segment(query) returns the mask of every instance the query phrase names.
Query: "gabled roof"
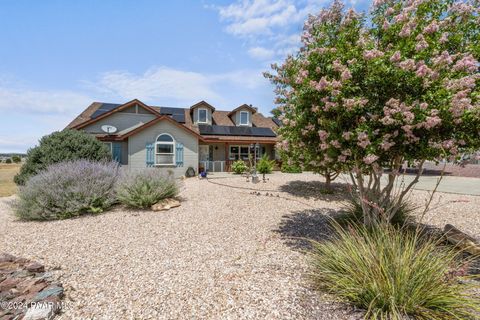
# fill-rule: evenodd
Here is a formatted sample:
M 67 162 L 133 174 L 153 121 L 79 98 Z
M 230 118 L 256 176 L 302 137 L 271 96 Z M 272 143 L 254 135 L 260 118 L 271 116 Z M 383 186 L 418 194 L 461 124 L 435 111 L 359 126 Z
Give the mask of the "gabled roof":
M 236 108 L 230 112 L 229 111 L 228 116 L 230 116 L 232 115 L 241 109 L 249 109 L 252 113 L 253 114 L 257 112 L 257 110 L 250 105 L 244 104 Z
M 94 123 L 115 113 L 125 109 L 131 106 L 137 105 L 141 107 L 155 115 L 160 116 L 162 115 L 153 108 L 148 106 L 139 100 L 138 99 L 134 99 L 122 105 L 120 105 L 107 112 L 103 113 L 100 115 L 92 119 L 92 118 L 86 121 L 77 124 L 66 126 L 69 128 L 76 129 L 80 129 L 93 123 Z M 91 113 L 93 114 L 97 109 L 98 111 L 98 104 L 96 110 Z M 76 118 L 72 123 L 75 122 Z
M 214 107 L 203 100 L 195 104 L 190 107 L 190 110 L 193 110 L 195 108 L 205 106 L 203 107 L 207 107 L 209 108 L 213 110 L 211 111 L 215 111 L 215 108 Z

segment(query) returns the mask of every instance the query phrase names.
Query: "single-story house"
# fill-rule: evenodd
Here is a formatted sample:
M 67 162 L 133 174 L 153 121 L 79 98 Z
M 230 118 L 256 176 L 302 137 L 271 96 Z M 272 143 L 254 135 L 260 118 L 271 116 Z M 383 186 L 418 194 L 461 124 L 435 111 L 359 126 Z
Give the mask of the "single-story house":
M 150 106 L 136 99 L 123 104 L 95 102 L 89 106 L 66 127 L 70 129 L 82 130 L 91 134 L 108 145 L 112 153 L 112 157 L 122 165 L 134 168 L 156 167 L 174 171 L 175 176 L 184 175 L 190 166 L 197 173 L 204 170 L 215 171 L 229 171 L 232 162 L 239 159 L 247 160 L 250 154 L 259 158 L 266 153 L 271 159 L 275 159 L 276 130 L 279 124 L 277 119 L 263 116 L 258 110 L 250 105 L 244 104 L 230 111 L 221 111 L 204 101 L 199 102 L 187 108 L 181 108 Z

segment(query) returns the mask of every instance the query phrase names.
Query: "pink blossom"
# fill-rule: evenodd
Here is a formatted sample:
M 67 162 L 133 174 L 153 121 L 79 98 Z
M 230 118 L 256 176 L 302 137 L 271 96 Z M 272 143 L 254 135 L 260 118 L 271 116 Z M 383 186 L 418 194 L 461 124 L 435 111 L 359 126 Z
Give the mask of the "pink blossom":
M 320 107 L 316 105 L 312 107 L 311 110 L 312 112 L 317 113 L 320 111 Z
M 343 163 L 346 162 L 347 156 L 343 155 L 339 155 L 337 159 L 338 159 L 338 161 Z
M 418 35 L 416 38 L 417 42 L 418 41 L 415 47 L 415 50 L 418 52 L 423 50 L 427 48 L 428 48 L 428 44 L 423 36 L 424 35 Z
M 450 65 L 453 61 L 452 57 L 450 55 L 447 51 L 443 51 L 441 54 L 432 58 L 433 65 L 436 66 Z
M 431 74 L 432 72 L 432 70 L 422 62 L 423 63 L 419 63 L 417 69 L 416 74 L 418 77 L 422 77 L 422 78 L 427 76 Z
M 422 110 L 426 110 L 428 107 L 428 103 L 422 102 L 424 103 L 420 103 L 420 105 L 419 105 Z
M 378 160 L 379 157 L 375 155 L 370 154 L 363 158 L 364 163 L 369 165 Z
M 321 91 L 328 87 L 329 83 L 326 79 L 325 77 L 322 77 L 319 81 L 315 88 L 319 91 Z
M 324 142 L 328 138 L 329 134 L 329 133 L 324 130 L 319 130 L 318 133 L 320 140 Z
M 340 142 L 337 140 L 332 140 L 330 143 L 333 147 L 338 148 L 342 147 L 341 146 Z
M 371 60 L 380 57 L 384 56 L 384 54 L 382 51 L 375 49 L 371 49 L 373 50 L 366 50 L 363 55 L 366 60 Z
M 334 62 L 333 60 L 332 66 L 333 70 L 334 70 L 338 72 L 339 72 L 343 71 L 345 67 L 344 67 L 338 59 L 337 58 Z
M 431 34 L 438 31 L 439 30 L 439 26 L 437 21 L 435 20 L 433 20 L 424 30 L 425 33 L 430 34 Z
M 439 42 L 443 44 L 444 43 L 448 42 L 448 34 L 449 33 L 446 32 L 442 33 L 441 38 L 440 36 Z
M 405 24 L 402 28 L 399 34 L 400 37 L 406 37 L 410 36 L 411 32 L 411 28 L 410 28 L 409 24 Z
M 430 129 L 436 126 L 441 124 L 442 120 L 437 116 L 429 117 L 431 116 L 427 117 L 425 121 L 424 126 L 426 129 Z
M 352 78 L 351 72 L 347 69 L 346 69 L 342 72 L 341 76 L 341 80 L 344 81 L 348 80 Z
M 390 26 L 389 22 L 386 20 L 384 20 L 383 23 L 382 28 L 385 30 L 387 30 Z
M 381 144 L 380 143 L 380 147 L 385 151 L 388 151 L 391 147 L 395 145 L 395 142 L 390 142 L 387 140 L 383 140 Z
M 408 59 L 399 63 L 400 68 L 406 71 L 411 71 L 415 70 L 415 61 L 412 59 Z
M 463 71 L 474 72 L 477 70 L 478 66 L 478 61 L 474 58 L 472 54 L 468 54 L 461 59 L 457 61 L 453 68 L 456 71 Z
M 397 51 L 391 56 L 390 61 L 396 63 L 394 62 L 399 62 L 401 60 L 401 56 L 400 51 Z
M 349 141 L 352 135 L 352 132 L 348 131 L 347 132 L 343 132 L 342 137 L 343 138 L 348 141 L 348 139 Z
M 328 144 L 326 143 L 321 143 L 320 145 L 320 149 L 323 150 L 329 149 L 328 148 Z
M 396 11 L 391 7 L 390 7 L 385 11 L 385 15 L 389 16 L 390 15 Z

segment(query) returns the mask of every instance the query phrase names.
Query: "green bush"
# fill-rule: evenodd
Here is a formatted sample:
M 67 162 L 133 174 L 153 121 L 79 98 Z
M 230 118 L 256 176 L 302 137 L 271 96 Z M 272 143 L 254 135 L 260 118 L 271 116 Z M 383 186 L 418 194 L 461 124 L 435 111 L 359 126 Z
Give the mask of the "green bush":
M 232 167 L 232 171 L 236 174 L 241 174 L 247 171 L 247 166 L 243 160 L 238 160 L 234 162 L 233 161 Z
M 128 171 L 124 172 L 116 188 L 118 200 L 123 204 L 135 208 L 147 208 L 163 199 L 173 197 L 177 195 L 179 190 L 177 183 L 174 179 L 172 174 L 166 175 L 159 170 L 154 168 L 144 169 L 145 170 Z
M 347 200 L 346 205 L 344 209 L 344 213 L 338 217 L 337 221 L 344 223 L 363 224 L 364 220 L 363 215 L 363 210 L 361 206 L 360 199 L 355 194 Z M 404 198 L 400 204 L 397 212 L 390 221 L 391 224 L 395 226 L 401 227 L 410 222 L 414 222 L 414 211 L 418 208 L 410 202 Z M 384 211 L 388 212 L 388 208 Z
M 11 164 L 12 163 L 12 159 L 11 158 L 7 158 L 5 161 L 6 164 Z
M 15 163 L 20 163 L 21 161 L 21 157 L 17 155 L 13 155 L 15 156 L 12 156 L 12 161 Z
M 284 162 L 283 161 L 281 168 L 281 172 L 284 173 L 302 173 L 302 170 L 300 166 L 296 165 L 289 165 L 288 163 Z
M 268 155 L 264 154 L 260 160 L 258 162 L 256 166 L 257 172 L 263 174 L 268 174 L 272 173 L 275 162 L 275 160 L 269 160 Z
M 82 131 L 72 130 L 64 130 L 59 132 L 55 132 L 49 135 L 42 137 L 38 146 L 28 150 L 26 162 L 22 166 L 19 173 L 14 178 L 15 183 L 19 185 L 24 185 L 28 179 L 46 168 L 52 164 L 66 161 L 70 161 L 82 159 L 96 161 L 111 160 L 111 154 L 107 147 L 93 136 Z
M 459 252 L 439 246 L 437 242 L 414 233 L 405 233 L 390 225 L 374 227 L 369 230 L 362 226 L 343 229 L 337 227 L 337 237 L 330 241 L 321 243 L 314 242 L 311 255 L 312 271 L 312 279 L 318 288 L 356 306 L 366 310 L 366 319 L 393 319 L 397 320 L 409 318 L 422 319 L 475 319 L 473 312 L 480 311 L 480 300 L 470 291 L 471 285 L 461 284 L 455 274 L 459 274 Z
M 78 160 L 70 162 L 64 162 L 51 165 L 27 181 L 25 185 L 19 188 L 18 199 L 14 206 L 15 214 L 22 220 L 52 220 L 69 218 L 81 215 L 85 213 L 100 213 L 116 202 L 114 190 L 118 175 L 118 164 L 114 162 L 93 162 L 85 160 Z

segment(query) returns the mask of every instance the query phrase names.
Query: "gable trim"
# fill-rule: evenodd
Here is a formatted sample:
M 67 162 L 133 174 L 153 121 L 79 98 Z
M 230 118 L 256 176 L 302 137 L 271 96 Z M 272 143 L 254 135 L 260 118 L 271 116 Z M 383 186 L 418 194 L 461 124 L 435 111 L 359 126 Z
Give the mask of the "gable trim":
M 203 100 L 195 104 L 190 107 L 190 110 L 192 110 L 198 107 L 204 106 L 208 107 L 214 111 L 215 111 L 215 108 L 211 105 Z
M 248 109 L 252 114 L 252 115 L 257 112 L 257 110 L 251 106 L 246 104 L 244 104 L 236 108 L 228 113 L 228 116 L 232 116 L 234 114 L 238 111 L 244 108 Z
M 109 116 L 115 113 L 123 110 L 127 108 L 136 104 L 137 105 L 152 113 L 153 114 L 158 117 L 161 117 L 161 114 L 154 109 L 148 106 L 139 100 L 138 99 L 134 99 L 122 105 L 121 105 L 114 109 L 103 114 L 93 119 L 88 120 L 72 127 L 72 129 L 80 129 L 85 127 L 96 122 Z

